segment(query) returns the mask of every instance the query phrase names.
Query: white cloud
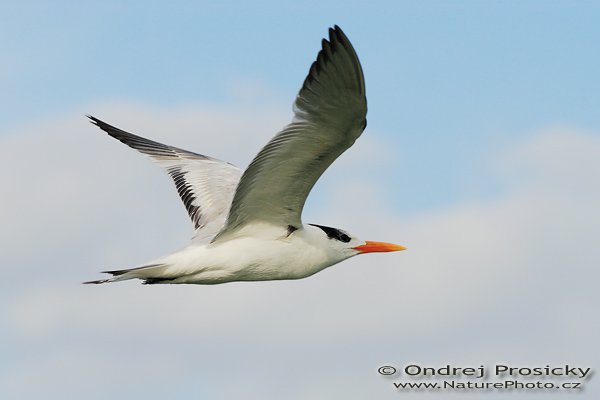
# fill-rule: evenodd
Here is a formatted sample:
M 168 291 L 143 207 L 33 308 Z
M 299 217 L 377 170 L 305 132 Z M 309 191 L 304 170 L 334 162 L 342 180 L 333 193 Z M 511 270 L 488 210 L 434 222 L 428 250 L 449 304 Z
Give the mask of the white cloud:
M 380 197 L 384 183 L 358 172 L 385 147 L 375 137 L 363 137 L 327 179 L 333 188 L 320 195 L 321 203 L 310 210 L 310 221 L 334 222 L 366 239 L 396 241 L 410 248 L 403 253 L 357 257 L 303 281 L 287 282 L 239 283 L 204 287 L 186 286 L 148 287 L 130 283 L 89 287 L 78 282 L 93 278 L 98 269 L 133 265 L 182 245 L 191 230 L 173 189 L 157 167 L 76 116 L 25 127 L 1 139 L 2 159 L 16 168 L 0 172 L 3 185 L 1 216 L 5 229 L 1 230 L 3 278 L 4 344 L 12 348 L 10 373 L 1 375 L 0 385 L 17 398 L 106 398 L 125 393 L 130 397 L 159 397 L 156 382 L 171 382 L 194 391 L 248 398 L 316 398 L 320 395 L 354 398 L 399 396 L 374 370 L 378 363 L 421 359 L 436 364 L 465 361 L 489 363 L 505 359 L 591 362 L 599 353 L 594 339 L 583 332 L 598 329 L 598 317 L 591 313 L 600 304 L 596 291 L 600 218 L 596 211 L 599 197 L 600 145 L 597 137 L 572 130 L 540 132 L 515 145 L 512 153 L 490 156 L 506 181 L 506 190 L 494 198 L 411 216 L 401 215 Z M 262 111 L 199 106 L 165 111 L 123 104 L 98 108 L 97 116 L 122 128 L 164 142 L 228 160 L 242 166 L 287 120 L 286 110 Z M 43 391 L 25 383 L 39 380 Z
M 71 248 L 76 252 L 81 251 L 80 244 L 101 238 L 128 243 L 123 247 L 146 248 L 150 239 L 161 242 L 170 238 L 159 229 L 166 226 L 180 235 L 191 235 L 191 230 L 185 231 L 168 222 L 175 218 L 178 223 L 186 217 L 168 180 L 157 167 L 153 167 L 144 157 L 108 137 L 88 122 L 81 112 L 55 121 L 45 121 L 27 126 L 3 136 L 0 156 L 8 167 L 0 170 L 0 179 L 3 183 L 0 218 L 9 229 L 3 229 L 0 234 L 0 241 L 9 251 L 3 253 L 9 263 L 22 262 L 31 255 L 34 260 L 39 252 L 55 252 L 58 247 L 67 248 L 65 241 L 79 244 Z M 286 115 L 278 110 L 257 113 L 252 110 L 231 110 L 215 107 L 194 107 L 163 111 L 124 104 L 109 107 L 97 106 L 86 110 L 116 125 L 169 144 L 190 148 L 243 165 L 260 149 L 260 142 L 265 142 L 271 133 L 283 125 Z M 147 243 L 137 243 L 130 233 L 115 227 L 117 221 L 128 226 L 139 226 L 143 231 L 138 240 Z M 74 254 L 64 254 L 66 260 Z

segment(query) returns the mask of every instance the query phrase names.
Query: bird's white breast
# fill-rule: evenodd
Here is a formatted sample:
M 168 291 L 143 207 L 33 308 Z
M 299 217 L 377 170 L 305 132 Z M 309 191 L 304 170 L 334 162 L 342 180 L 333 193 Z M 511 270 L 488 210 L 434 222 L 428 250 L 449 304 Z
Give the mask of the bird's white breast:
M 283 279 L 297 279 L 309 276 L 346 258 L 336 253 L 329 245 L 328 240 L 319 230 L 308 225 L 289 234 L 280 228 L 267 225 L 251 227 L 252 232 L 218 243 L 191 246 L 170 256 L 168 262 L 173 265 L 166 271 L 168 275 L 178 276 L 176 283 L 221 283 L 231 281 L 245 280 L 249 281 Z

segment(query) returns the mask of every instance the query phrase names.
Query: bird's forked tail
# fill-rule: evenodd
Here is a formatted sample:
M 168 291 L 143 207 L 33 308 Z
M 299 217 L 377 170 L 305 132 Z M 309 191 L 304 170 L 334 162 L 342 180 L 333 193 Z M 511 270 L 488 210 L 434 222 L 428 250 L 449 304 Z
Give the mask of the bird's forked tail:
M 83 282 L 83 284 L 100 284 L 120 281 L 134 279 L 142 279 L 144 284 L 166 283 L 173 279 L 169 277 L 164 276 L 165 269 L 169 266 L 166 264 L 153 264 L 129 269 L 102 271 L 102 273 L 107 273 L 113 275 L 110 278 L 90 281 Z

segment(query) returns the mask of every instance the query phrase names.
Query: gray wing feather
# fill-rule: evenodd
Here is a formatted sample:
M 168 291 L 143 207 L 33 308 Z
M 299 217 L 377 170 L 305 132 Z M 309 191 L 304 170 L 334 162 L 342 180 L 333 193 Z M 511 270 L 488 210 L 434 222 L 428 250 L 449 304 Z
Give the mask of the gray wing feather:
M 150 140 L 122 130 L 106 123 L 92 116 L 88 116 L 93 123 L 116 139 L 150 157 L 160 165 L 164 167 L 173 180 L 182 201 L 197 231 L 197 236 L 205 226 L 215 233 L 220 229 L 225 221 L 236 187 L 242 174 L 240 169 L 228 163 L 206 156 Z
M 243 174 L 237 187 L 225 225 L 214 240 L 233 234 L 249 223 L 256 221 L 285 226 L 301 226 L 301 214 L 307 196 L 318 179 L 340 154 L 347 150 L 361 134 L 366 126 L 367 107 L 364 78 L 361 66 L 353 46 L 339 27 L 329 29 L 329 40 L 322 39 L 322 48 L 313 64 L 295 101 L 293 121 L 272 139 L 257 155 Z

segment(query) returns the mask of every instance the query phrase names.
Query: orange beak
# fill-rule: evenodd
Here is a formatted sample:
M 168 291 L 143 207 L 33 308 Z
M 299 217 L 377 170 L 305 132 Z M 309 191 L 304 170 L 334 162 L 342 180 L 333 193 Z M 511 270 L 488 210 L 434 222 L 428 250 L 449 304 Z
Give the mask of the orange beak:
M 357 246 L 352 249 L 359 251 L 362 255 L 363 253 L 378 252 L 388 252 L 406 250 L 404 246 L 388 243 L 371 241 L 367 241 L 364 245 Z

